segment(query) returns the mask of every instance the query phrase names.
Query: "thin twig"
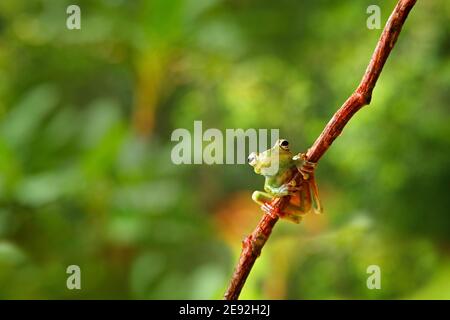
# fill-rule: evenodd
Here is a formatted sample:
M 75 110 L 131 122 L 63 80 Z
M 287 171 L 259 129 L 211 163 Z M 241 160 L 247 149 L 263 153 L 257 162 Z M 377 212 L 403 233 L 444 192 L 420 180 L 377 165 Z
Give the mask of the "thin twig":
M 372 92 L 385 63 L 390 53 L 393 48 L 400 33 L 403 25 L 410 11 L 416 3 L 416 0 L 400 0 L 397 4 L 387 22 L 382 33 L 363 77 L 359 85 L 352 95 L 349 97 L 328 123 L 311 148 L 309 148 L 306 154 L 306 159 L 311 162 L 317 163 L 333 142 L 340 134 L 345 126 L 355 113 L 364 106 L 369 104 L 371 100 Z M 226 300 L 237 300 L 252 268 L 262 249 L 271 233 L 274 226 L 278 220 L 277 216 L 273 217 L 268 214 L 264 214 L 254 231 L 243 242 L 243 246 L 239 261 L 237 265 L 228 288 L 224 296 Z M 279 211 L 280 213 L 289 202 L 289 195 L 272 201 L 271 205 Z

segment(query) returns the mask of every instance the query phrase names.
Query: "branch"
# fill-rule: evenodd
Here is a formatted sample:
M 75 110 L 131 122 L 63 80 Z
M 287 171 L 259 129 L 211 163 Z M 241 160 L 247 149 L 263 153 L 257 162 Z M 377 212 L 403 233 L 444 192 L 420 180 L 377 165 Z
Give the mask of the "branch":
M 359 85 L 352 95 L 348 98 L 328 123 L 311 148 L 309 148 L 306 154 L 307 161 L 317 163 L 333 142 L 341 133 L 344 127 L 356 112 L 366 105 L 370 103 L 373 90 L 380 74 L 387 59 L 396 42 L 405 21 L 410 11 L 415 4 L 417 0 L 399 0 L 387 22 L 382 33 L 363 77 Z M 224 296 L 226 300 L 237 300 L 252 268 L 262 249 L 271 233 L 274 226 L 278 220 L 278 216 L 273 217 L 268 214 L 264 214 L 254 231 L 243 242 L 243 246 L 239 261 L 237 265 L 228 288 Z M 276 212 L 282 212 L 284 208 L 289 202 L 289 195 L 272 201 L 271 205 L 279 211 Z

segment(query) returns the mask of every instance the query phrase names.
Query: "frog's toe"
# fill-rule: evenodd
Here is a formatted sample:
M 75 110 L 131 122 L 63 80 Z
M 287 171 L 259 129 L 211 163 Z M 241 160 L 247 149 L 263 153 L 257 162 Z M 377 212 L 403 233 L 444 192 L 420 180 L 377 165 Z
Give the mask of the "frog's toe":
M 261 209 L 265 212 L 268 213 L 272 212 L 274 208 L 268 203 L 263 203 L 265 204 L 261 205 Z
M 284 185 L 282 185 L 279 189 L 280 196 L 281 195 L 288 195 L 289 193 L 289 189 L 290 187 L 286 184 Z
M 290 184 L 286 184 L 280 187 L 280 194 L 283 195 L 290 195 L 294 193 L 299 191 L 299 187 L 298 186 L 294 186 Z
M 265 213 L 270 215 L 271 217 L 275 218 L 278 214 L 278 210 L 272 206 L 268 203 L 264 203 L 261 207 L 261 208 Z

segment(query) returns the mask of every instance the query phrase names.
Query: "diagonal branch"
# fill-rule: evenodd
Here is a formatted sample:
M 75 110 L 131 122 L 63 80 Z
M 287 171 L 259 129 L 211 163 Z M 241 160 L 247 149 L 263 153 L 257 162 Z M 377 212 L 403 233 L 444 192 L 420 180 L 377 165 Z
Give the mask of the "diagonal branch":
M 382 33 L 363 77 L 359 85 L 352 95 L 348 98 L 328 123 L 311 148 L 309 148 L 306 154 L 307 161 L 317 163 L 333 142 L 340 134 L 345 126 L 355 113 L 364 106 L 370 103 L 373 90 L 380 74 L 387 59 L 396 42 L 405 21 L 410 11 L 416 3 L 416 0 L 399 0 L 387 22 Z M 273 217 L 268 214 L 264 214 L 254 231 L 243 242 L 243 246 L 239 261 L 237 265 L 228 288 L 224 296 L 226 300 L 237 300 L 252 268 L 262 249 L 270 235 L 272 230 L 279 217 Z M 289 195 L 272 201 L 271 205 L 281 212 L 289 201 Z

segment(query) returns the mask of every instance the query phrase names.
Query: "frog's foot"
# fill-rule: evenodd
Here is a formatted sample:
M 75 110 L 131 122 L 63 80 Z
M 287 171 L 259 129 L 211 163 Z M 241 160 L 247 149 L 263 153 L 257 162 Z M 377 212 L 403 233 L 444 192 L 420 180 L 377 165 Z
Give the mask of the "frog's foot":
M 280 210 L 279 209 L 274 207 L 269 203 L 265 202 L 261 207 L 262 210 L 267 214 L 273 218 L 277 218 L 279 216 L 280 212 Z
M 314 176 L 314 172 L 317 165 L 317 163 L 311 162 L 307 160 L 306 161 L 306 156 L 302 156 L 304 157 L 303 159 L 304 161 L 302 166 L 301 166 L 299 170 L 304 180 L 308 180 L 312 177 Z
M 291 222 L 298 224 L 301 222 L 302 218 L 301 216 L 289 214 L 285 214 L 282 218 L 283 218 Z
M 299 191 L 300 187 L 294 185 L 290 183 L 288 183 L 281 186 L 278 191 L 278 195 L 280 196 L 284 196 L 291 195 Z
M 304 160 L 303 164 L 299 170 L 303 178 L 303 180 L 307 182 L 307 189 L 309 189 L 310 196 L 307 197 L 312 204 L 313 212 L 318 214 L 322 213 L 323 209 L 321 203 L 317 186 L 314 173 L 317 163 L 311 162 L 307 160 L 305 155 L 302 154 Z

